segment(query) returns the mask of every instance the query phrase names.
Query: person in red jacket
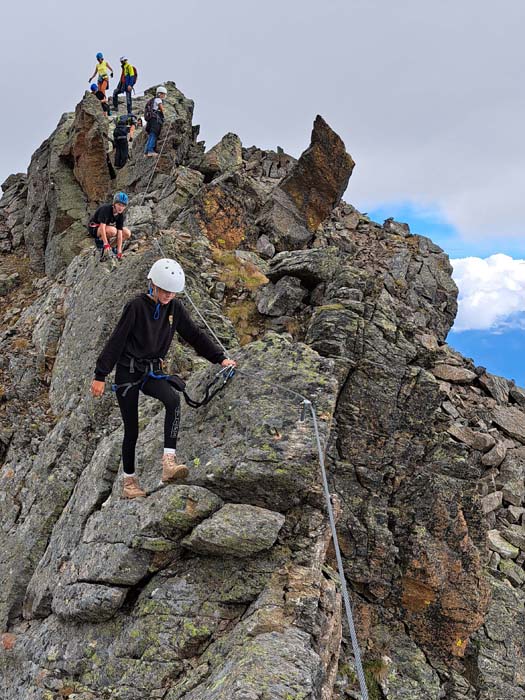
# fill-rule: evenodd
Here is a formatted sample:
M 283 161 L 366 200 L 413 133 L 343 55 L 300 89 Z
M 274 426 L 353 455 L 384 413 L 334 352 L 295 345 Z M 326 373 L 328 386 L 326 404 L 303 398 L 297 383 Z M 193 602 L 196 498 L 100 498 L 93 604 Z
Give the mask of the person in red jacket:
M 135 471 L 135 448 L 139 433 L 138 412 L 138 400 L 140 391 L 161 401 L 165 407 L 164 436 L 164 451 L 162 459 L 162 482 L 166 483 L 187 477 L 189 471 L 186 465 L 179 463 L 176 456 L 176 448 L 180 417 L 180 402 L 179 393 L 165 375 L 154 377 L 161 372 L 162 362 L 169 349 L 175 332 L 195 349 L 197 353 L 213 363 L 217 363 L 224 367 L 236 367 L 236 362 L 226 357 L 220 347 L 202 330 L 196 325 L 176 295 L 184 290 L 185 276 L 181 266 L 173 259 L 164 258 L 155 262 L 148 275 L 149 285 L 148 292 L 138 295 L 126 304 L 120 319 L 97 360 L 91 392 L 95 398 L 103 395 L 105 387 L 105 380 L 116 364 L 115 384 L 117 397 L 124 425 L 124 437 L 122 447 L 122 455 L 124 478 L 122 497 L 128 499 L 147 496 L 145 492 L 139 485 Z

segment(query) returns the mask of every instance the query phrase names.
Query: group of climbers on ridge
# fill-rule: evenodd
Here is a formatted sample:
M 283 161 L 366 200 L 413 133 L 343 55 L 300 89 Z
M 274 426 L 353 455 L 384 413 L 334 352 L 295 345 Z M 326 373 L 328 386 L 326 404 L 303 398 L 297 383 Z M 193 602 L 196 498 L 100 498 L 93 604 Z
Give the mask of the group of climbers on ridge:
M 113 78 L 114 73 L 113 69 L 102 53 L 98 52 L 96 55 L 97 64 L 93 73 L 88 80 L 91 92 L 101 101 L 104 112 L 109 116 L 111 112 L 106 96 L 106 92 L 109 86 L 109 77 Z M 130 64 L 126 56 L 120 56 L 121 74 L 117 86 L 113 92 L 113 108 L 116 113 L 119 109 L 118 96 L 125 92 L 127 109 L 128 114 L 132 114 L 132 92 L 137 81 L 138 73 L 136 68 Z M 97 83 L 90 82 L 97 76 Z
M 94 378 L 91 384 L 91 392 L 94 397 L 102 396 L 105 389 L 105 379 L 116 366 L 115 389 L 124 427 L 122 454 L 124 478 L 122 497 L 128 499 L 147 496 L 146 492 L 140 487 L 135 471 L 135 449 L 139 433 L 138 402 L 140 391 L 161 401 L 165 407 L 164 436 L 161 483 L 165 484 L 188 476 L 188 467 L 177 459 L 176 449 L 180 420 L 180 400 L 178 392 L 183 390 L 184 384 L 176 375 L 163 375 L 163 362 L 176 332 L 203 357 L 230 370 L 236 365 L 208 335 L 196 325 L 176 296 L 185 290 L 185 277 L 183 269 L 175 260 L 164 258 L 155 262 L 149 271 L 147 292 L 136 296 L 127 303 L 114 330 L 97 359 Z M 88 232 L 104 256 L 114 253 L 118 261 L 122 259 L 123 243 L 131 238 L 131 231 L 125 225 L 125 211 L 130 199 L 125 192 L 116 192 L 111 203 L 101 204 L 89 219 Z M 131 142 L 138 119 L 132 113 L 132 91 L 137 75 L 136 69 L 129 64 L 126 57 L 121 57 L 122 72 L 118 85 L 113 94 L 113 108 L 118 112 L 118 94 L 126 92 L 127 114 L 117 118 L 113 135 L 115 150 L 115 167 L 122 167 L 128 159 L 128 138 Z M 146 103 L 144 117 L 148 137 L 144 152 L 146 156 L 156 156 L 155 148 L 164 122 L 163 101 L 168 93 L 164 86 L 159 86 L 154 97 Z M 114 71 L 102 54 L 98 52 L 96 69 L 90 81 L 98 74 L 97 83 L 91 84 L 91 90 L 100 101 L 105 114 L 110 117 L 111 111 L 105 95 Z
M 118 114 L 119 104 L 118 97 L 122 93 L 126 94 L 127 115 L 117 118 L 112 140 L 115 151 L 114 164 L 117 169 L 125 165 L 129 157 L 129 144 L 133 139 L 133 132 L 140 119 L 132 113 L 132 93 L 138 77 L 137 69 L 130 64 L 126 56 L 120 56 L 121 75 L 117 86 L 113 92 L 113 110 Z M 157 88 L 155 96 L 148 101 L 145 106 L 144 119 L 148 136 L 143 153 L 150 158 L 158 155 L 155 149 L 165 118 L 163 100 L 167 94 L 167 89 L 162 85 Z M 113 78 L 114 73 L 111 65 L 104 57 L 103 52 L 97 52 L 96 57 L 97 63 L 93 72 L 89 79 L 91 93 L 100 101 L 103 112 L 109 117 L 112 113 L 111 108 L 106 96 L 106 92 L 109 86 L 109 77 Z M 97 83 L 91 83 L 96 75 Z

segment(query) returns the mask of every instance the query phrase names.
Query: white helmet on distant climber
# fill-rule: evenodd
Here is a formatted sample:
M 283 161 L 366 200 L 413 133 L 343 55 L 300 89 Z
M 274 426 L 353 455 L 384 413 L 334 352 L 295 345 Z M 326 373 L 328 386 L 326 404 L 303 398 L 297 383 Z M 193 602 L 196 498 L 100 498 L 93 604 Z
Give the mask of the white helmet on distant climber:
M 163 86 L 159 86 L 158 88 L 157 86 L 156 94 L 160 94 L 167 95 L 167 89 Z
M 185 286 L 185 277 L 183 269 L 175 260 L 167 258 L 162 258 L 154 263 L 149 272 L 148 279 L 157 287 L 165 291 L 174 293 L 183 291 Z

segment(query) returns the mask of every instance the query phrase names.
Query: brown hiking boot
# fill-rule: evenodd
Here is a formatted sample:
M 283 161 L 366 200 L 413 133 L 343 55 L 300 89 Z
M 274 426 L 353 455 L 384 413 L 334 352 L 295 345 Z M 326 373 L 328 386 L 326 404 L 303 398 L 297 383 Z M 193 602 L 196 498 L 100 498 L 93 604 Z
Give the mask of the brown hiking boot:
M 162 475 L 161 479 L 162 483 L 167 483 L 179 479 L 183 479 L 187 477 L 189 472 L 187 465 L 177 463 L 176 455 L 169 453 L 164 453 L 162 460 Z
M 137 478 L 132 476 L 127 476 L 129 477 L 124 477 L 123 484 L 123 489 L 121 498 L 126 499 L 131 499 L 140 497 L 144 497 L 148 494 L 139 486 Z

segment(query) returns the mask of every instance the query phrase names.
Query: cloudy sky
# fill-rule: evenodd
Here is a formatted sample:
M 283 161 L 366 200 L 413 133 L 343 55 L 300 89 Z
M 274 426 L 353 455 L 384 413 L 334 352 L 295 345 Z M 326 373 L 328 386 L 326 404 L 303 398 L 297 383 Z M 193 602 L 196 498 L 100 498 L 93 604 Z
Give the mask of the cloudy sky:
M 0 41 L 5 59 L 0 84 L 2 94 L 0 180 L 17 171 L 25 171 L 33 151 L 53 130 L 62 112 L 72 110 L 86 88 L 95 64 L 95 52 L 102 51 L 115 68 L 124 52 L 139 69 L 140 89 L 170 79 L 196 104 L 195 121 L 201 124 L 201 134 L 210 147 L 227 131 L 235 131 L 246 146 L 277 147 L 297 155 L 307 146 L 313 118 L 319 112 L 340 135 L 357 163 L 345 199 L 379 220 L 392 215 L 411 224 L 412 231 L 429 235 L 452 256 L 460 289 L 460 311 L 451 342 L 477 360 L 524 383 L 525 375 L 517 360 L 523 349 L 520 330 L 525 313 L 523 189 L 525 185 L 525 92 L 523 36 L 525 4 L 522 0 L 398 0 L 263 0 L 212 0 L 145 3 L 133 1 L 101 5 L 50 0 L 39 3 L 20 0 L 1 8 Z M 485 344 L 496 339 L 502 344 L 482 358 L 480 336 Z M 512 333 L 518 349 L 504 351 L 507 334 Z

